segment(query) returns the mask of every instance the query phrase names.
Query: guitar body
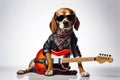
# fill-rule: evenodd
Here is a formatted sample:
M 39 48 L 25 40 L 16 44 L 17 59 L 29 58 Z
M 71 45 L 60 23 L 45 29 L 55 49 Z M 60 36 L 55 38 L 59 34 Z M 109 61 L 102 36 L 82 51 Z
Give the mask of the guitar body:
M 46 65 L 43 63 L 36 63 L 35 61 L 35 68 L 36 72 L 40 74 L 44 74 L 44 73 L 46 69 Z M 42 52 L 44 50 L 41 49 L 37 54 L 35 59 L 40 59 L 38 58 L 42 59 L 46 57 L 42 54 Z
M 41 49 L 37 54 L 35 60 L 34 59 L 35 64 L 35 68 L 36 72 L 40 74 L 44 74 L 47 68 L 47 65 L 45 56 L 43 54 L 43 49 Z M 53 70 L 57 70 L 63 72 L 65 72 L 69 70 L 70 68 L 66 65 L 68 64 L 62 64 L 58 62 L 59 63 L 55 64 L 53 62 Z M 57 57 L 62 56 L 66 57 L 64 56 L 68 54 L 71 52 L 69 49 L 64 49 L 66 50 L 63 50 L 59 52 L 57 52 L 53 50 L 51 50 L 51 54 L 57 56 Z M 67 67 L 66 68 L 66 66 L 67 66 Z

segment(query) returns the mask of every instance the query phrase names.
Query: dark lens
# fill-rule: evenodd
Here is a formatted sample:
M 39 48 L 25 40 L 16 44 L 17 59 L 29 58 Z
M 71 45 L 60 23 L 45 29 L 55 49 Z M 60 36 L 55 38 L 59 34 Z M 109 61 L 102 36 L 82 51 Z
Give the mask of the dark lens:
M 64 18 L 64 16 L 62 15 L 60 15 L 56 17 L 57 22 L 58 21 L 62 21 Z
M 67 15 L 68 20 L 70 21 L 74 20 L 75 16 L 76 15 Z

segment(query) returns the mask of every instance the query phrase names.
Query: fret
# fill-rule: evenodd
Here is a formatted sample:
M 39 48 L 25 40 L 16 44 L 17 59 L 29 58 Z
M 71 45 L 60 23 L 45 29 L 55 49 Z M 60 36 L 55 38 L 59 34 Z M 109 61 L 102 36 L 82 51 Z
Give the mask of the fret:
M 94 61 L 94 57 L 88 57 L 84 58 L 81 58 L 82 62 L 90 61 Z
M 86 57 L 84 58 L 64 58 L 62 59 L 62 63 L 63 63 L 76 62 L 86 62 L 91 61 L 95 61 L 95 57 Z

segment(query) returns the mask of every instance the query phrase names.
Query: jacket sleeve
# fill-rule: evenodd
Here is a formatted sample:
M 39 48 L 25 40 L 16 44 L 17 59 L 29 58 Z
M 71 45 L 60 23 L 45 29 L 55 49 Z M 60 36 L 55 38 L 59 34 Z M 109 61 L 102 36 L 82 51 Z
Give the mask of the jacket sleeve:
M 50 53 L 51 51 L 51 45 L 52 47 L 51 43 L 52 45 L 51 35 L 44 44 L 43 47 L 43 55 L 47 54 L 45 53 Z
M 74 57 L 78 57 L 77 56 L 81 57 L 81 53 L 77 44 L 78 39 L 76 38 L 75 34 L 72 35 L 71 44 L 71 50 Z
M 78 56 L 81 57 L 81 53 L 77 44 L 72 50 L 73 56 L 76 57 Z

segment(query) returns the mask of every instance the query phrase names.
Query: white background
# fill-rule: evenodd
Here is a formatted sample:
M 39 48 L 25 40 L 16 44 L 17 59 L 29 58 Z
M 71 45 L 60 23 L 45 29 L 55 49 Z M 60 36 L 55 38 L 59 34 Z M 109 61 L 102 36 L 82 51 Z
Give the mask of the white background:
M 0 65 L 2 67 L 6 66 L 11 67 L 27 67 L 30 60 L 34 58 L 39 50 L 42 48 L 44 43 L 47 39 L 51 32 L 49 28 L 49 24 L 56 10 L 62 7 L 68 7 L 74 10 L 76 13 L 80 21 L 80 27 L 78 31 L 75 31 L 76 35 L 78 38 L 78 44 L 80 49 L 83 56 L 95 56 L 101 53 L 111 54 L 114 60 L 112 64 L 106 63 L 102 65 L 99 65 L 99 64 L 95 62 L 89 63 L 83 63 L 86 68 L 90 66 L 120 66 L 120 14 L 120 1 L 118 0 L 0 0 L 0 62 L 1 60 Z M 75 68 L 75 64 L 74 66 L 72 65 L 74 69 Z

